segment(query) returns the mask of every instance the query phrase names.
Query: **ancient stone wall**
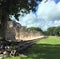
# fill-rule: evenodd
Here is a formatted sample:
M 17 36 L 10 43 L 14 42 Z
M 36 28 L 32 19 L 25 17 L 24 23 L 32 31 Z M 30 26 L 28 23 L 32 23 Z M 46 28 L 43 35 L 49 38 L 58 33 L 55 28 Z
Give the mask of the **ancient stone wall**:
M 12 41 L 16 40 L 20 41 L 18 40 L 29 40 L 33 39 L 38 38 L 43 35 L 38 31 L 34 30 L 28 30 L 24 27 L 22 26 L 18 23 L 14 21 L 8 21 L 7 25 L 7 29 L 6 38 L 8 40 L 14 40 Z

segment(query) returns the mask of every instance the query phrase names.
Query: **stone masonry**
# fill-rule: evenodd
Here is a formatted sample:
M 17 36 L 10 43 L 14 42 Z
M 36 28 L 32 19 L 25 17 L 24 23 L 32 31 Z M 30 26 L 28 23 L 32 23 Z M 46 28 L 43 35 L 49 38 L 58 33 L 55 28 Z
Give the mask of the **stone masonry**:
M 33 39 L 38 38 L 43 35 L 42 34 L 42 33 L 38 31 L 34 30 L 29 30 L 27 29 L 23 26 L 22 26 L 18 23 L 14 21 L 8 21 L 7 26 L 6 39 L 12 41 L 18 40 L 16 41 L 25 40 L 29 40 Z

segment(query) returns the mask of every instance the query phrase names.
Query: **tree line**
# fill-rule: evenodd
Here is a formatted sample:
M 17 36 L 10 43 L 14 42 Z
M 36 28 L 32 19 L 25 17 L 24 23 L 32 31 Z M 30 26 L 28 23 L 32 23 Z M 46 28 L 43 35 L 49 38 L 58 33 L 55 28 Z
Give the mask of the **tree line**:
M 42 32 L 42 30 L 38 27 L 31 27 L 26 29 L 30 30 L 34 30 Z
M 44 34 L 47 35 L 58 36 L 60 36 L 60 26 L 56 27 L 51 27 L 46 30 L 48 31 L 44 31 Z
M 43 34 L 46 35 L 50 36 L 48 35 L 55 36 L 60 36 L 60 26 L 56 27 L 51 27 L 49 28 L 45 31 L 44 32 L 41 28 L 37 27 L 32 27 L 26 29 L 33 30 L 39 31 Z

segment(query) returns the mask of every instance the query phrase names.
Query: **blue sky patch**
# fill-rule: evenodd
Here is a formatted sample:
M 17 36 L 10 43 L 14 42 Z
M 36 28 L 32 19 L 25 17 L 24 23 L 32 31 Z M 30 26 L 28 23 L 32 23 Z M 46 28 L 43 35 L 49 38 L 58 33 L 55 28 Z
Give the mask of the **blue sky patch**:
M 60 0 L 53 0 L 57 3 L 60 2 Z

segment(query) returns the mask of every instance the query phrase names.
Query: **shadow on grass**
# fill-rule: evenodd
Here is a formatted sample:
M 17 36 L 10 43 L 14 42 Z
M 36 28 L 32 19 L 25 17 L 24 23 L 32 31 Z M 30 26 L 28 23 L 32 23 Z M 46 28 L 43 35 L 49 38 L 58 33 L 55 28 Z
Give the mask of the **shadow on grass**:
M 11 57 L 5 59 L 60 59 L 60 44 L 35 44 L 33 45 L 28 47 L 28 50 L 27 47 L 24 51 L 24 54 L 23 52 L 20 56 L 14 57 L 13 57 L 9 58 Z
M 51 44 L 36 44 L 34 45 L 30 48 L 28 50 L 26 54 L 25 55 L 27 56 L 26 59 L 60 59 L 60 44 L 53 44 L 55 45 Z M 22 59 L 24 59 L 23 57 Z

